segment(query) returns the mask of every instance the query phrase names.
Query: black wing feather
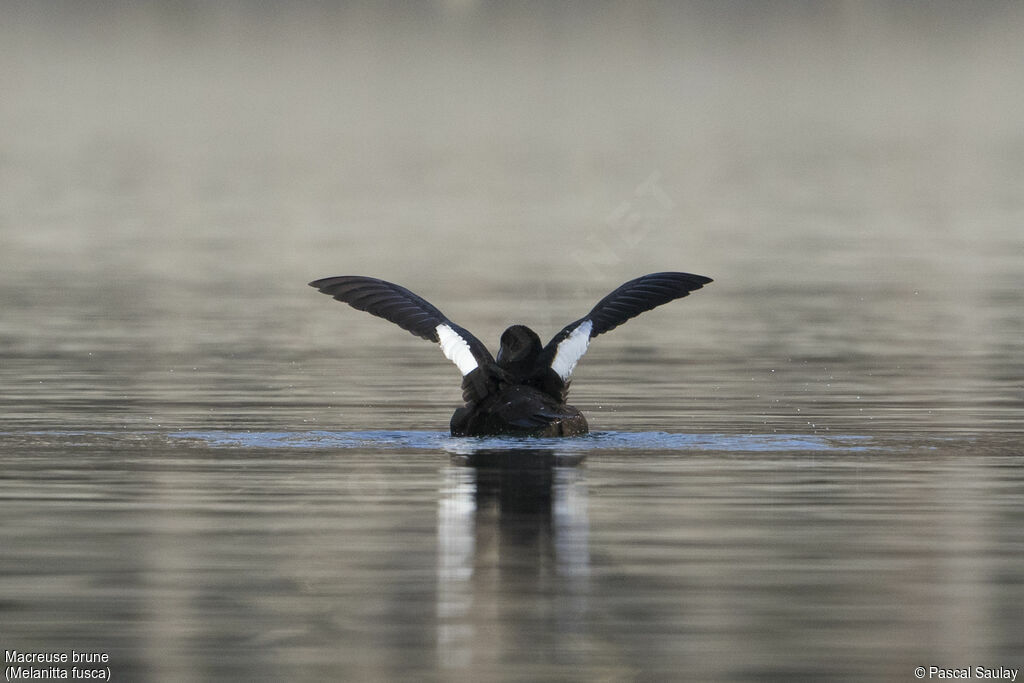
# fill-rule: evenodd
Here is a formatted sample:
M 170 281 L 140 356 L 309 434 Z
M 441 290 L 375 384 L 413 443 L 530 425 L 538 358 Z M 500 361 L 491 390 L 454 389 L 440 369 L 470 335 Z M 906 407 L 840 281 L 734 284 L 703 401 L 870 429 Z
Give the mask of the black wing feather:
M 385 319 L 418 336 L 434 342 L 440 341 L 435 327 L 443 323 L 450 323 L 443 313 L 427 301 L 410 291 L 396 284 L 373 278 L 357 276 L 337 276 L 312 281 L 309 285 L 330 296 L 355 308 Z
M 553 337 L 545 347 L 541 355 L 541 362 L 549 366 L 555 357 L 559 345 L 581 324 L 589 320 L 593 325 L 589 335 L 591 339 L 615 328 L 633 318 L 656 307 L 687 295 L 714 280 L 704 276 L 678 272 L 661 272 L 642 276 L 624 283 L 599 301 L 586 316 L 569 324 Z
M 643 276 L 627 282 L 613 291 L 597 303 L 585 318 L 593 321 L 592 338 L 609 331 L 648 310 L 685 296 L 711 282 L 711 278 L 693 274 L 674 272 L 662 272 Z
M 375 278 L 360 276 L 339 276 L 314 280 L 309 285 L 341 302 L 389 321 L 419 337 L 435 342 L 440 341 L 436 327 L 441 324 L 447 325 L 465 340 L 481 367 L 493 363 L 493 358 L 482 342 L 466 330 L 450 321 L 441 311 L 424 299 L 407 289 L 396 284 Z

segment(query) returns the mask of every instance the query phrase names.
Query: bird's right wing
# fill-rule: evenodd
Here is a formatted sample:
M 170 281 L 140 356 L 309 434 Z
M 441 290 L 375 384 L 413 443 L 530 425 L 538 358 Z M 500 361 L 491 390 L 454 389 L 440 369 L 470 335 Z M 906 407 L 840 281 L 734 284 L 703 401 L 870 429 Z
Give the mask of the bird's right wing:
M 677 272 L 662 272 L 643 276 L 625 283 L 600 300 L 586 316 L 569 324 L 551 339 L 542 352 L 541 361 L 549 366 L 563 382 L 567 382 L 576 365 L 585 353 L 592 338 L 609 331 L 644 312 L 671 301 L 685 296 L 711 282 L 711 278 L 703 276 Z

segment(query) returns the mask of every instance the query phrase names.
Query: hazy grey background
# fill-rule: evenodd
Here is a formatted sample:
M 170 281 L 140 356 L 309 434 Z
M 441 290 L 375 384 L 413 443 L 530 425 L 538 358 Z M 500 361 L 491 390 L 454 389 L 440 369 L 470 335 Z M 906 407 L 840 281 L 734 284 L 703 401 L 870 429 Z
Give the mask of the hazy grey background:
M 115 676 L 166 678 L 252 677 L 467 680 L 522 670 L 534 678 L 633 679 L 689 672 L 702 679 L 910 680 L 913 665 L 1020 665 L 1024 363 L 1024 4 L 1013 2 L 494 3 L 465 1 L 399 4 L 204 2 L 2 2 L 0 9 L 0 486 L 5 522 L 0 543 L 0 638 L 5 648 L 111 650 Z M 583 468 L 559 468 L 534 482 L 500 471 L 498 487 L 538 489 L 539 509 L 510 509 L 485 472 L 456 465 L 442 433 L 460 396 L 457 371 L 426 343 L 317 294 L 304 283 L 333 274 L 372 274 L 408 285 L 491 345 L 509 322 L 527 322 L 547 338 L 627 278 L 669 268 L 710 275 L 716 283 L 597 340 L 576 372 L 572 396 L 596 430 L 626 433 L 594 444 Z
M 258 352 L 276 375 L 299 337 L 316 339 L 313 356 L 357 357 L 367 344 L 413 350 L 416 341 L 319 299 L 302 285 L 315 277 L 352 272 L 394 279 L 422 293 L 490 344 L 511 319 L 534 324 L 545 338 L 628 277 L 659 269 L 690 270 L 715 277 L 714 287 L 628 333 L 648 344 L 669 324 L 677 357 L 749 365 L 757 382 L 804 357 L 847 358 L 854 349 L 897 378 L 887 393 L 929 385 L 922 403 L 942 403 L 982 382 L 987 398 L 1020 401 L 1021 318 L 1016 303 L 1024 278 L 1024 60 L 1020 3 L 586 3 L 557 5 L 456 2 L 392 6 L 315 3 L 7 3 L 0 24 L 0 279 L 5 307 L 0 350 L 38 366 L 38 353 L 112 360 L 99 384 L 116 390 L 118 372 L 134 385 L 127 411 L 172 369 L 213 368 L 194 359 L 200 338 L 209 352 Z M 451 367 L 424 366 L 433 387 L 453 380 Z M 174 381 L 167 388 L 192 393 L 202 383 Z M 384 362 L 369 374 L 400 381 Z M 236 364 L 224 372 L 253 377 L 253 368 Z

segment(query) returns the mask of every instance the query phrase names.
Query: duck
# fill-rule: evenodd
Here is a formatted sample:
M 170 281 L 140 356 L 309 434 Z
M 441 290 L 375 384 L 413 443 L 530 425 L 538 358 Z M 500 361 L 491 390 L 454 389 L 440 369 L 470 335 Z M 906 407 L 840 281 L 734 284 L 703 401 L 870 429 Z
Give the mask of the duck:
M 321 278 L 308 285 L 356 309 L 384 319 L 421 338 L 438 343 L 444 356 L 455 364 L 461 374 L 463 406 L 456 409 L 450 421 L 450 434 L 459 437 L 511 436 L 518 437 L 553 437 L 585 435 L 590 429 L 582 412 L 566 402 L 572 373 L 594 338 L 610 331 L 642 313 L 685 296 L 714 281 L 709 277 L 681 272 L 657 272 L 626 281 L 603 298 L 584 316 L 568 324 L 543 345 L 537 332 L 522 324 L 512 324 L 500 335 L 498 353 L 494 357 L 478 338 L 446 317 L 437 307 L 401 285 L 372 277 L 348 275 Z

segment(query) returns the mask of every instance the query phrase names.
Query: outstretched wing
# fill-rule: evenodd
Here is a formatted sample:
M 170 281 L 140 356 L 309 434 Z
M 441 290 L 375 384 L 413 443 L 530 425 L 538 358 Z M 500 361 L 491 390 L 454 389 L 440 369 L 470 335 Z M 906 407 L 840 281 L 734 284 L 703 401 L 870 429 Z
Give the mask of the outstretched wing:
M 646 275 L 624 283 L 598 302 L 585 317 L 571 323 L 561 330 L 545 347 L 541 356 L 541 362 L 548 365 L 563 382 L 567 381 L 579 360 L 584 355 L 592 338 L 609 331 L 644 312 L 671 301 L 685 296 L 711 282 L 711 278 L 693 274 L 674 272 L 663 272 Z
M 464 377 L 479 367 L 488 367 L 494 362 L 491 354 L 481 342 L 470 333 L 452 322 L 434 306 L 421 297 L 396 284 L 374 278 L 358 276 L 337 276 L 312 281 L 309 285 L 355 308 L 385 319 L 420 337 L 440 344 L 444 356 L 454 362 Z

